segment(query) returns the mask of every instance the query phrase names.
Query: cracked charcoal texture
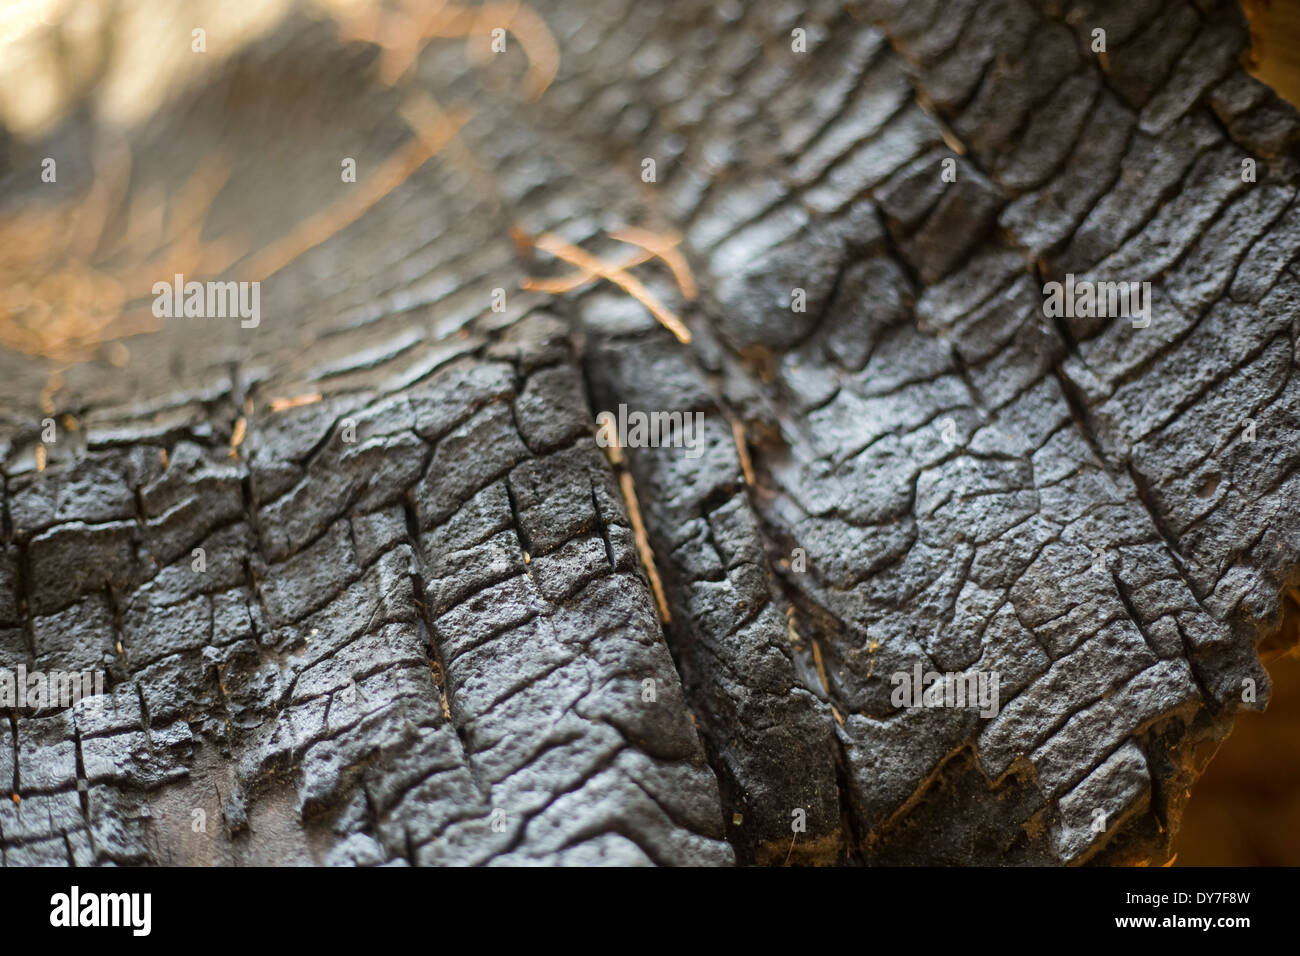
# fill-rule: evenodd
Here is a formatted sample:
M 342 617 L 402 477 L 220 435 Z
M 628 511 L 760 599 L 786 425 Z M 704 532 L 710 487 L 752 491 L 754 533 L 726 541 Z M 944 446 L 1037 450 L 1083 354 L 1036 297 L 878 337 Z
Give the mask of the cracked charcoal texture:
M 1300 387 L 1293 379 L 1300 307 L 1297 117 L 1237 65 L 1248 34 L 1232 2 L 967 2 L 535 4 L 561 48 L 559 76 L 537 103 L 523 103 L 457 43 L 437 40 L 418 64 L 416 83 L 472 113 L 458 139 L 366 215 L 265 283 L 259 329 L 182 319 L 137 342 L 124 370 L 98 361 L 66 368 L 56 406 L 76 419 L 35 467 L 48 363 L 0 352 L 4 519 L 0 558 L 0 667 L 106 669 L 106 702 L 0 720 L 0 831 L 4 865 L 162 863 L 725 865 L 736 863 L 997 864 L 1164 863 L 1189 789 L 1241 708 L 1263 708 L 1269 688 L 1255 648 L 1280 626 L 1280 600 L 1300 583 Z M 331 23 L 294 13 L 132 134 L 139 180 L 175 181 L 206 150 L 228 150 L 234 170 L 211 223 L 269 240 L 338 198 L 338 156 L 372 168 L 407 139 L 369 44 L 340 42 Z M 695 333 L 683 346 L 625 294 L 600 283 L 554 299 L 517 290 L 549 262 L 520 258 L 510 230 L 553 231 L 601 255 L 621 255 L 607 234 L 627 224 L 678 230 L 702 295 L 689 304 L 657 265 L 635 270 Z M 594 441 L 594 412 L 618 407 L 704 413 L 702 453 L 631 447 L 615 462 Z M 1070 272 L 1091 280 L 1151 281 L 1153 322 L 1043 317 L 1041 285 Z M 999 674 L 1000 711 L 895 707 L 891 674 L 921 670 Z M 670 614 L 661 623 L 619 482 L 632 479 Z M 84 118 L 33 144 L 11 142 L 10 170 L 85 144 Z M 270 399 L 319 392 L 320 402 L 271 412 Z M 12 170 L 0 183 L 6 196 L 34 190 Z M 1088 50 L 1094 25 L 1109 34 L 1105 60 Z M 641 157 L 657 158 L 657 183 L 641 182 Z M 808 53 L 790 51 L 793 28 L 807 30 Z M 228 441 L 243 414 L 247 435 L 233 456 Z M 492 289 L 509 289 L 506 312 L 490 310 Z M 518 48 L 492 69 L 521 71 Z

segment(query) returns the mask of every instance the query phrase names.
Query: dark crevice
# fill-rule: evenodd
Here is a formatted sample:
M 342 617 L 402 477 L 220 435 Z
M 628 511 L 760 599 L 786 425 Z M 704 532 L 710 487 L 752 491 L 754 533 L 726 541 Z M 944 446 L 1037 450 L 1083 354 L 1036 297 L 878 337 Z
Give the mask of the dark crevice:
M 851 795 L 854 789 L 848 771 L 848 763 L 843 733 L 837 730 L 835 734 L 834 753 L 835 778 L 839 797 L 840 821 L 844 846 L 845 862 L 854 866 L 865 866 L 866 862 L 862 854 L 865 836 L 862 832 L 859 819 L 853 809 Z
M 1186 574 L 1186 559 L 1182 554 L 1178 546 L 1178 538 L 1168 526 L 1161 513 L 1147 480 L 1130 461 L 1127 469 L 1134 486 L 1138 498 L 1148 513 L 1153 525 L 1163 541 L 1171 556 L 1173 565 L 1202 610 L 1214 620 L 1214 616 L 1205 609 L 1200 589 Z
M 77 789 L 82 815 L 88 831 L 93 832 L 91 822 L 88 793 L 88 780 L 83 757 L 82 740 L 79 728 L 74 719 L 73 727 Z
M 600 505 L 593 478 L 590 485 L 592 506 L 600 532 L 611 571 L 616 570 L 616 560 L 609 532 L 608 524 L 601 511 Z
M 1130 592 L 1117 571 L 1111 568 L 1110 573 L 1118 596 L 1125 610 L 1128 617 L 1133 623 L 1148 648 L 1156 658 L 1160 660 L 1160 654 L 1151 639 L 1146 626 L 1132 601 Z
M 413 600 L 417 610 L 417 624 L 422 642 L 430 661 L 431 680 L 440 702 L 443 717 L 451 722 L 460 740 L 465 755 L 470 752 L 464 730 L 460 721 L 451 720 L 451 707 L 447 684 L 447 665 L 438 642 L 428 603 L 428 587 L 424 574 L 424 556 L 421 543 L 419 523 L 412 491 L 408 491 L 402 501 L 407 536 L 412 552 L 410 579 L 414 593 Z
M 1098 440 L 1086 399 L 1080 390 L 1064 371 L 1059 363 L 1053 366 L 1053 373 L 1058 383 L 1078 433 L 1092 453 L 1096 463 L 1102 470 L 1113 476 L 1117 474 L 1116 470 L 1109 462 Z
M 22 630 L 24 640 L 30 660 L 35 664 L 37 653 L 34 631 L 33 613 L 31 607 L 31 567 L 30 544 L 26 541 L 20 540 L 18 544 L 17 575 L 16 587 L 19 605 L 18 609 L 22 619 Z
M 13 773 L 11 785 L 11 793 L 16 796 L 21 793 L 21 784 L 19 752 L 17 718 L 16 713 L 12 711 L 7 715 L 11 737 L 11 743 L 13 762 Z

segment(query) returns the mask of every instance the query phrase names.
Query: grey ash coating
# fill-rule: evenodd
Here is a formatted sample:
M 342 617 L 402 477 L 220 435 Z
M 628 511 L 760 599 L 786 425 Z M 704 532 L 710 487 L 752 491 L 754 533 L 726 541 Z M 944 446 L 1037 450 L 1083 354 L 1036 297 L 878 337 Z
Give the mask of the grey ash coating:
M 1300 306 L 1297 116 L 1237 65 L 1247 32 L 1234 2 L 974 2 L 562 4 L 535 4 L 561 44 L 560 76 L 536 105 L 484 86 L 455 43 L 422 61 L 419 80 L 445 103 L 472 106 L 461 153 L 442 153 L 360 221 L 267 283 L 255 335 L 232 323 L 172 324 L 123 372 L 92 363 L 68 371 L 60 400 L 79 421 L 34 469 L 46 365 L 0 353 L 0 426 L 5 520 L 0 555 L 0 667 L 109 670 L 108 706 L 0 718 L 0 858 L 5 864 L 200 863 L 454 864 L 1043 863 L 1165 861 L 1187 791 L 1240 707 L 1263 708 L 1269 687 L 1254 648 L 1279 622 L 1279 594 L 1298 584 L 1300 387 L 1293 378 Z M 332 198 L 340 155 L 375 163 L 405 139 L 392 92 L 373 82 L 374 49 L 338 45 L 328 24 L 292 19 L 136 135 L 145 174 L 187 169 L 205 147 L 232 150 L 236 182 L 217 218 L 270 238 Z M 685 304 L 664 272 L 638 269 L 696 332 L 686 347 L 607 283 L 560 299 L 513 291 L 547 262 L 520 261 L 509 230 L 551 231 L 616 257 L 606 234 L 628 223 L 680 229 L 702 298 Z M 594 412 L 619 405 L 706 413 L 706 453 L 630 448 L 626 454 L 672 618 L 660 625 L 615 470 L 592 439 Z M 1066 273 L 1153 282 L 1153 324 L 1043 317 L 1041 285 Z M 1000 673 L 1001 712 L 894 707 L 890 674 L 922 669 Z M 75 121 L 29 152 L 75 148 L 85 132 Z M 320 391 L 322 402 L 271 413 L 268 399 Z M 227 442 L 248 398 L 254 409 L 236 459 Z M 742 424 L 755 482 L 746 483 L 732 423 Z M 1104 63 L 1088 49 L 1094 26 L 1108 31 Z M 496 287 L 512 290 L 505 314 L 488 309 Z M 641 183 L 641 158 L 657 158 L 658 182 Z M 809 53 L 790 51 L 793 28 L 807 30 Z M 790 312 L 791 288 L 807 290 L 807 312 Z M 939 180 L 942 159 L 956 158 L 957 182 Z

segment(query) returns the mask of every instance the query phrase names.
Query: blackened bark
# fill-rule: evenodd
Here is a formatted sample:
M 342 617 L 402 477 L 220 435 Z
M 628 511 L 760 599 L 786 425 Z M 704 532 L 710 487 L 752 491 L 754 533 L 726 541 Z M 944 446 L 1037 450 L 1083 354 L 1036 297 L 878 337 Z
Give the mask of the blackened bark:
M 108 705 L 9 715 L 0 728 L 0 838 L 4 862 L 637 863 L 1164 863 L 1187 792 L 1239 708 L 1263 708 L 1269 691 L 1255 646 L 1280 625 L 1279 599 L 1297 587 L 1300 395 L 1292 378 L 1299 318 L 1296 116 L 1235 64 L 1247 34 L 1234 4 L 1210 2 L 1045 4 L 919 1 L 792 5 L 669 4 L 659 13 L 628 0 L 589 14 L 557 2 L 536 5 L 560 45 L 560 74 L 537 103 L 492 86 L 454 43 L 423 56 L 416 81 L 445 107 L 472 111 L 458 138 L 360 219 L 265 282 L 258 329 L 230 320 L 177 320 L 130 342 L 124 368 L 99 359 L 70 366 L 44 409 L 53 362 L 0 352 L 5 514 L 0 565 L 0 668 L 109 670 Z M 369 45 L 339 43 L 333 24 L 293 18 L 132 136 L 135 184 L 179 181 L 204 156 L 227 154 L 233 173 L 209 219 L 213 235 L 241 228 L 260 246 L 344 196 L 339 159 L 358 157 L 359 180 L 410 138 Z M 684 345 L 623 291 L 599 282 L 558 298 L 519 289 L 553 261 L 520 255 L 516 235 L 554 232 L 614 261 L 627 250 L 609 234 L 629 224 L 678 232 L 701 296 L 692 302 L 657 264 L 632 269 L 694 332 Z M 704 414 L 702 449 L 628 448 L 614 464 L 593 439 L 593 415 L 618 408 Z M 1043 284 L 1078 279 L 1153 283 L 1152 322 L 1045 316 Z M 898 706 L 892 678 L 916 669 L 998 675 L 998 709 Z M 7 189 L 30 191 L 40 157 L 84 142 L 84 119 L 38 144 L 12 144 Z M 633 486 L 669 614 L 662 623 L 634 532 L 626 486 Z M 320 393 L 321 400 L 273 410 L 273 400 Z

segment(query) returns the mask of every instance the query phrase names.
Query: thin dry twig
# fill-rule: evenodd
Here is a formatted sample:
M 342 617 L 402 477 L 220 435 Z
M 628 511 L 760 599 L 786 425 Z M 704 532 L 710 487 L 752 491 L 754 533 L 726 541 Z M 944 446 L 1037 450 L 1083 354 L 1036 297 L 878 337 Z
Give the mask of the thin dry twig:
M 523 289 L 531 291 L 571 291 L 597 279 L 603 279 L 618 286 L 647 308 L 653 316 L 684 344 L 688 344 L 692 338 L 690 331 L 678 317 L 658 300 L 641 281 L 625 271 L 632 265 L 644 260 L 635 256 L 623 263 L 610 263 L 591 254 L 551 233 L 545 233 L 533 240 L 534 247 L 580 269 L 580 273 L 557 280 L 528 278 L 523 282 Z M 672 252 L 680 240 L 674 236 L 661 236 L 641 230 L 625 230 L 610 236 L 640 246 L 649 257 L 664 259 L 687 298 L 695 298 L 696 287 L 684 258 Z

